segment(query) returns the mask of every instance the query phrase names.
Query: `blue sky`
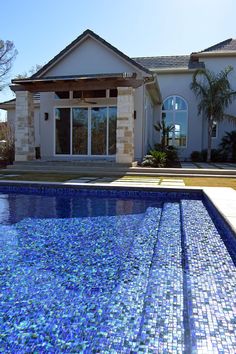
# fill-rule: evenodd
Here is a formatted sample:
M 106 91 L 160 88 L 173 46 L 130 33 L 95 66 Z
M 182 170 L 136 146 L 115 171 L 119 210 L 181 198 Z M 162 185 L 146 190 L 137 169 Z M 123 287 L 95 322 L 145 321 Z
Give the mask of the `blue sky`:
M 18 54 L 8 79 L 9 81 L 15 76 L 29 70 L 36 64 L 45 64 L 61 50 L 85 30 L 89 28 L 129 56 L 147 56 L 188 54 L 205 48 L 228 38 L 236 38 L 236 24 L 235 20 L 236 8 L 236 0 L 230 0 L 125 0 L 114 1 L 110 0 L 41 0 L 36 2 L 32 0 L 1 0 L 1 28 L 0 35 L 3 40 L 8 39 L 14 41 Z M 12 92 L 6 88 L 0 95 L 0 102 L 12 97 Z

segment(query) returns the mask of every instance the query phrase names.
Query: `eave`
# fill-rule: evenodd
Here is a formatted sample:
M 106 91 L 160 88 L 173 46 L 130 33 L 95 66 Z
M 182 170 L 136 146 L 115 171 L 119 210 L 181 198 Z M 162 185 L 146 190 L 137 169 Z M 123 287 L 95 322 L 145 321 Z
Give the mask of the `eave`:
M 197 58 L 214 57 L 236 57 L 236 51 L 208 51 L 210 52 L 206 52 L 192 53 L 191 56 L 193 58 Z
M 191 69 L 187 67 L 181 67 L 179 68 L 171 68 L 155 69 L 150 69 L 151 72 L 158 74 L 174 74 L 191 73 L 195 72 L 197 68 L 191 68 Z
M 13 91 L 19 91 L 42 92 L 60 91 L 81 90 L 111 89 L 119 87 L 131 87 L 136 88 L 140 86 L 145 82 L 151 79 L 149 76 L 143 79 L 139 78 L 138 80 L 136 73 L 117 73 L 115 74 L 106 74 L 92 75 L 78 76 L 56 77 L 20 79 L 12 80 L 12 85 L 10 86 Z
M 149 93 L 154 104 L 161 104 L 162 102 L 162 98 L 158 81 L 156 76 L 153 80 L 147 83 L 146 82 L 146 87 Z

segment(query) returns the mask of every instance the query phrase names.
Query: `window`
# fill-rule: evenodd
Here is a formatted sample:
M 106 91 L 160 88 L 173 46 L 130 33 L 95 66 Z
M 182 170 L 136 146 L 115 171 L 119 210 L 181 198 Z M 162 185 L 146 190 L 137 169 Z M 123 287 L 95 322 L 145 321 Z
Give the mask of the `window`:
M 98 107 L 93 106 L 89 107 L 79 107 L 55 108 L 55 155 L 71 155 L 98 156 L 103 155 L 107 156 L 116 154 L 116 136 L 117 114 L 117 108 L 113 106 Z
M 217 138 L 218 129 L 218 125 L 216 121 L 213 121 L 212 136 L 212 138 Z
M 105 98 L 106 96 L 106 91 L 105 89 L 103 90 L 93 90 L 77 91 L 73 91 L 73 98 Z
M 70 95 L 69 91 L 57 91 L 59 92 L 55 92 L 54 98 L 57 99 L 69 99 L 69 95 Z
M 167 144 L 177 147 L 187 147 L 187 136 L 188 114 L 188 107 L 186 101 L 182 98 L 178 96 L 171 96 L 166 98 L 163 104 L 162 109 L 162 117 L 165 121 L 166 126 L 170 128 L 168 132 L 167 140 Z

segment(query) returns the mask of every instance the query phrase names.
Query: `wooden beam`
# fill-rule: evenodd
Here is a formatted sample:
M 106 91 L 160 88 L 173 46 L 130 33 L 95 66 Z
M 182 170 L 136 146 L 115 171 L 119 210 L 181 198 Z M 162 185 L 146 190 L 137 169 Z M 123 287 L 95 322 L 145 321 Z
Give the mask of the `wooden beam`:
M 15 84 L 10 86 L 13 91 L 18 91 L 41 92 L 47 92 L 64 91 L 87 90 L 110 89 L 114 89 L 118 87 L 130 87 L 137 88 L 143 84 L 143 80 L 139 79 L 135 79 L 129 78 L 126 79 L 122 78 L 115 78 L 117 79 L 111 78 L 113 79 L 93 80 L 61 80 L 47 81 L 43 82 L 43 81 L 38 82 L 38 81 L 25 83 L 21 84 Z

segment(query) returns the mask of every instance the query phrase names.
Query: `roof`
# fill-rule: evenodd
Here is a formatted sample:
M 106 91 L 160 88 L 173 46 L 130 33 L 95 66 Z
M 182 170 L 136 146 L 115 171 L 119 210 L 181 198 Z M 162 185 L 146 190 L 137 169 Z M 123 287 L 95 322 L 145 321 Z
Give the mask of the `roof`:
M 2 102 L 0 102 L 0 109 L 9 109 L 13 106 L 15 105 L 16 98 L 6 101 Z M 41 93 L 37 92 L 33 94 L 34 103 L 36 104 L 40 102 L 40 94 Z
M 178 56 L 166 56 L 144 57 L 137 57 L 132 59 L 136 61 L 136 62 L 143 66 L 144 66 L 150 70 L 153 69 L 176 69 L 180 68 L 193 69 L 198 68 L 203 66 L 203 63 L 199 63 L 198 61 L 193 61 L 190 56 L 186 55 L 180 55 Z
M 212 52 L 229 51 L 236 51 L 236 39 L 229 38 L 229 39 L 223 41 L 216 44 L 201 51 L 199 52 L 201 53 L 208 52 Z
M 67 46 L 52 59 L 50 61 L 34 74 L 30 77 L 32 79 L 40 77 L 44 73 L 53 65 L 59 60 L 76 45 L 87 37 L 89 36 L 95 39 L 116 53 L 116 54 L 124 59 L 131 64 L 136 67 L 140 70 L 145 72 L 149 74 L 151 74 L 148 69 L 144 67 L 140 64 L 133 60 L 115 47 L 113 46 L 102 38 L 92 31 L 88 29 L 85 31 L 78 37 Z

